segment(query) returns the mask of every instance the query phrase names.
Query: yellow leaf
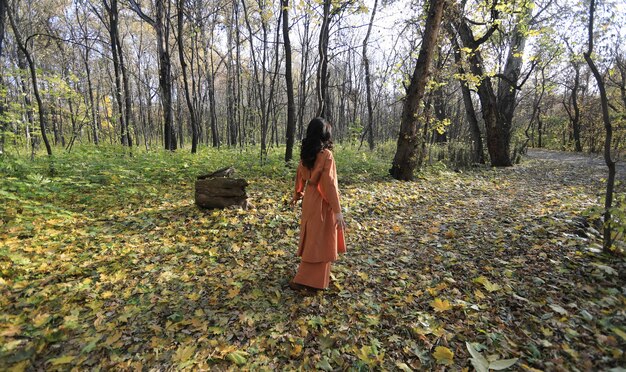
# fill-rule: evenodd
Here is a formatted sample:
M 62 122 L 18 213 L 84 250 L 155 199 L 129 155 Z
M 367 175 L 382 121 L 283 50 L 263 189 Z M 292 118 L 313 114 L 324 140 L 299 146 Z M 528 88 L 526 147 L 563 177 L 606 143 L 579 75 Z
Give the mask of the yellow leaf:
M 46 324 L 50 318 L 50 315 L 46 313 L 42 314 L 38 314 L 33 320 L 33 325 L 35 325 L 35 327 L 40 327 Z
M 449 348 L 442 346 L 436 346 L 434 354 L 433 352 L 433 356 L 437 362 L 437 364 L 447 365 L 451 365 L 453 361 L 454 354 Z
M 575 350 L 571 348 L 570 347 L 567 343 L 563 343 L 562 346 L 563 350 L 570 355 L 573 359 L 578 360 L 579 358 L 579 353 Z
M 451 309 L 452 306 L 448 300 L 442 300 L 439 298 L 435 298 L 433 302 L 432 300 L 431 306 L 435 311 L 436 312 L 443 312 Z
M 11 372 L 24 372 L 29 365 L 29 361 L 28 360 L 24 360 L 26 361 L 23 361 L 13 365 L 8 371 Z
M 181 345 L 177 350 L 173 358 L 175 362 L 176 361 L 182 363 L 186 362 L 194 355 L 196 350 L 196 346 L 190 345 L 192 346 L 185 346 Z
M 626 332 L 625 332 L 620 329 L 616 327 L 612 327 L 614 328 L 611 328 L 613 332 L 617 334 L 619 336 L 625 341 L 626 341 Z
M 110 346 L 116 342 L 121 338 L 122 334 L 123 333 L 119 331 L 110 336 L 105 340 L 105 345 Z
M 106 291 L 102 293 L 101 296 L 103 299 L 107 299 L 113 296 L 113 292 L 109 291 Z
M 247 353 L 242 351 L 233 351 L 226 356 L 226 359 L 231 361 L 238 365 L 241 365 L 246 363 L 246 359 Z
M 474 291 L 474 293 L 476 297 L 476 298 L 480 299 L 484 299 L 486 297 L 483 292 L 477 289 L 477 290 Z
M 479 277 L 474 279 L 473 281 L 477 283 L 482 284 L 485 289 L 490 292 L 493 292 L 498 290 L 502 287 L 497 284 L 491 283 L 485 276 L 481 276 Z
M 228 291 L 228 293 L 227 297 L 230 299 L 234 298 L 235 297 L 239 294 L 240 290 L 240 288 L 236 287 Z
M 290 355 L 293 357 L 297 357 L 302 351 L 302 345 L 298 344 L 295 344 L 294 346 L 293 344 L 290 353 Z
M 48 360 L 48 363 L 50 363 L 54 366 L 71 363 L 75 358 L 75 356 L 67 355 L 69 356 L 66 356 L 55 358 Z

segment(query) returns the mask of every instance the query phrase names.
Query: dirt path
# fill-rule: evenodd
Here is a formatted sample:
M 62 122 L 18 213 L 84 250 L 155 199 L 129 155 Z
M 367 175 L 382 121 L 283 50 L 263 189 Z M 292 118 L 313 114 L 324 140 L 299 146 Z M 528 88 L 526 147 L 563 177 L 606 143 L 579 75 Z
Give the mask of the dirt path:
M 551 161 L 569 165 L 576 167 L 583 167 L 601 173 L 605 178 L 607 173 L 607 168 L 603 156 L 600 154 L 596 154 L 580 153 L 531 148 L 527 150 L 527 157 L 533 159 Z M 619 161 L 616 164 L 616 178 L 622 181 L 626 179 L 626 163 Z

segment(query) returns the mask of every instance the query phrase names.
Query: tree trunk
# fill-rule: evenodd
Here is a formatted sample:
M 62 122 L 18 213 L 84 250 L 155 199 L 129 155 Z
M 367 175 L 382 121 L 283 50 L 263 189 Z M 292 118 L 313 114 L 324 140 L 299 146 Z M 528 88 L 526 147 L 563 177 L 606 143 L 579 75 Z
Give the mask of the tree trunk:
M 156 34 L 157 48 L 159 63 L 159 86 L 163 111 L 164 124 L 163 128 L 164 146 L 166 150 L 174 151 L 177 147 L 177 143 L 174 130 L 173 117 L 172 92 L 171 60 L 169 52 L 169 30 L 170 0 L 156 0 L 155 5 L 155 11 L 156 15 L 154 19 L 145 14 L 136 0 L 129 0 L 130 6 L 142 19 L 153 27 Z
M 52 149 L 46 133 L 47 128 L 46 121 L 46 112 L 39 90 L 35 62 L 27 47 L 24 43 L 21 35 L 17 27 L 16 21 L 11 11 L 7 11 L 8 16 L 14 35 L 18 47 L 25 57 L 27 61 L 31 77 L 33 89 L 33 93 L 36 99 L 38 107 L 41 135 L 45 145 L 48 156 L 52 157 Z
M 329 42 L 330 14 L 332 0 L 323 0 L 323 13 L 318 46 L 319 56 L 319 62 L 317 72 L 317 92 L 318 106 L 317 115 L 325 118 L 330 121 L 331 120 L 329 116 L 330 112 L 328 92 L 328 46 Z
M 503 126 L 500 124 L 503 120 L 501 119 L 498 110 L 497 99 L 494 92 L 490 76 L 484 74 L 482 55 L 475 40 L 471 29 L 465 20 L 460 20 L 456 26 L 458 32 L 464 46 L 473 50 L 468 55 L 468 59 L 470 70 L 472 74 L 481 78 L 481 82 L 477 89 L 482 110 L 482 114 L 485 125 L 488 153 L 489 153 L 492 166 L 508 166 L 512 165 L 509 152 L 509 135 L 505 133 Z
M 460 83 L 466 117 L 467 122 L 468 120 L 472 140 L 473 156 L 473 162 L 481 164 L 485 163 L 482 137 L 469 87 L 466 80 L 462 78 L 457 79 Z M 446 27 L 451 39 L 454 53 L 455 62 L 457 65 L 459 76 L 464 76 L 466 72 L 462 64 L 460 46 L 453 29 L 452 24 L 448 23 Z
M 428 10 L 423 39 L 413 75 L 409 84 L 404 102 L 399 137 L 397 143 L 397 148 L 390 173 L 397 180 L 412 180 L 414 171 L 421 156 L 420 152 L 422 146 L 421 127 L 419 117 L 420 107 L 424 95 L 430 67 L 436 47 L 443 11 L 445 0 L 429 0 Z
M 115 97 L 117 105 L 117 115 L 121 131 L 120 140 L 122 145 L 128 146 L 128 140 L 126 116 L 124 114 L 123 88 L 121 79 L 120 52 L 121 48 L 118 48 L 119 39 L 118 22 L 119 24 L 118 18 L 119 14 L 117 4 L 117 0 L 110 0 L 110 3 L 105 0 L 103 4 L 107 13 L 109 22 L 108 27 L 110 39 L 110 45 L 114 69 L 115 85 Z
M 373 109 L 371 89 L 371 76 L 370 72 L 369 59 L 367 55 L 367 46 L 371 32 L 377 8 L 378 0 L 375 0 L 374 3 L 367 32 L 363 42 L 363 47 L 362 54 L 365 75 L 367 110 L 368 117 L 367 120 L 367 128 L 369 149 L 373 151 L 375 146 L 374 141 L 374 130 Z
M 582 152 L 582 148 L 580 136 L 580 109 L 578 103 L 578 93 L 580 82 L 580 67 L 578 63 L 574 63 L 575 74 L 574 85 L 571 96 L 573 110 L 573 114 L 571 118 L 573 135 L 575 146 L 575 150 L 578 152 Z
M 230 14 L 229 25 L 227 33 L 227 61 L 226 65 L 227 77 L 226 95 L 227 105 L 227 111 L 228 145 L 234 148 L 237 144 L 237 128 L 235 95 L 236 81 L 233 63 L 233 50 L 234 46 L 237 41 L 233 42 L 234 28 L 239 26 L 234 24 L 235 20 L 235 12 L 238 5 L 233 2 Z
M 2 60 L 3 52 L 3 44 L 5 32 L 5 19 L 7 8 L 7 0 L 0 0 L 0 60 Z M 7 128 L 7 121 L 6 123 L 3 119 L 0 126 L 0 156 L 4 155 L 5 136 L 5 132 Z M 4 91 L 4 82 L 3 78 L 4 74 L 4 65 L 0 65 L 0 91 Z M 4 101 L 0 99 L 0 118 L 4 119 L 4 114 L 5 110 Z
M 541 117 L 541 107 L 537 107 L 537 134 L 538 138 L 537 147 L 542 149 L 543 145 L 543 123 Z
M 198 138 L 198 122 L 197 122 L 195 110 L 190 93 L 187 74 L 187 66 L 184 55 L 183 30 L 183 0 L 177 0 L 177 19 L 178 39 L 177 37 L 178 45 L 179 57 L 183 79 L 185 97 L 190 117 L 190 121 L 192 132 L 192 142 L 191 153 L 194 154 L 197 152 Z M 181 137 L 182 139 L 182 132 Z
M 303 40 L 301 41 L 302 49 L 302 60 L 300 72 L 299 97 L 298 114 L 298 138 L 302 139 L 304 128 L 304 114 L 306 106 L 308 93 L 308 70 L 310 43 L 310 37 L 309 33 L 310 23 L 310 16 L 305 12 L 303 24 Z
M 293 159 L 293 148 L 295 140 L 295 132 L 296 128 L 295 115 L 295 103 L 293 87 L 292 60 L 291 45 L 289 35 L 289 0 L 282 0 L 282 17 L 283 35 L 285 59 L 285 75 L 287 94 L 287 115 L 286 138 L 286 144 L 285 161 L 288 162 Z
M 608 170 L 607 186 L 606 187 L 604 213 L 604 231 L 603 250 L 607 253 L 612 253 L 612 248 L 613 242 L 612 235 L 612 215 L 611 210 L 612 206 L 616 169 L 615 162 L 612 158 L 611 154 L 612 136 L 612 126 L 609 114 L 608 100 L 605 87 L 604 80 L 592 58 L 593 48 L 593 33 L 595 9 L 595 0 L 591 0 L 589 7 L 588 38 L 588 50 L 583 54 L 584 58 L 593 74 L 597 83 L 600 96 L 603 121 L 605 129 L 604 157 Z

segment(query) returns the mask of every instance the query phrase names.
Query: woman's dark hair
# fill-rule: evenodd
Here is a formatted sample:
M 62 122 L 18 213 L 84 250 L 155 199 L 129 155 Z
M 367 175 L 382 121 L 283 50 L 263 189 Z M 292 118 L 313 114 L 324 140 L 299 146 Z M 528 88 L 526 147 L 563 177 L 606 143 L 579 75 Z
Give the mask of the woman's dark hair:
M 310 121 L 307 128 L 306 137 L 302 140 L 300 158 L 304 166 L 310 169 L 314 168 L 315 161 L 318 153 L 324 149 L 332 150 L 333 146 L 332 138 L 332 128 L 329 122 L 323 118 L 317 117 Z

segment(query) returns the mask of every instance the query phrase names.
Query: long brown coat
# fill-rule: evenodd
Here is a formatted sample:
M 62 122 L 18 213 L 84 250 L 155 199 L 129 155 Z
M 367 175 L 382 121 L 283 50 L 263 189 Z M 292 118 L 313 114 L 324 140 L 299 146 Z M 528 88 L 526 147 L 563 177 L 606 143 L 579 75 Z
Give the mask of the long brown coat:
M 339 253 L 344 253 L 346 249 L 343 230 L 337 228 L 335 214 L 341 212 L 335 162 L 331 151 L 326 149 L 318 154 L 312 170 L 300 163 L 298 167 L 295 185 L 295 193 L 297 200 L 303 195 L 300 237 L 298 255 L 302 257 L 303 261 L 312 263 L 321 262 L 331 262 L 337 260 Z

